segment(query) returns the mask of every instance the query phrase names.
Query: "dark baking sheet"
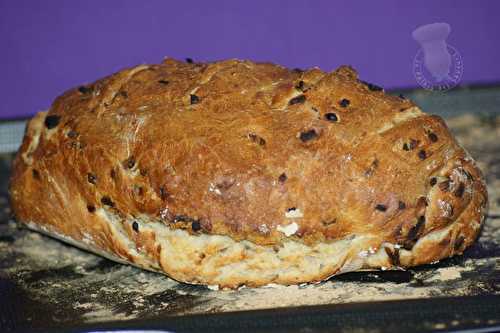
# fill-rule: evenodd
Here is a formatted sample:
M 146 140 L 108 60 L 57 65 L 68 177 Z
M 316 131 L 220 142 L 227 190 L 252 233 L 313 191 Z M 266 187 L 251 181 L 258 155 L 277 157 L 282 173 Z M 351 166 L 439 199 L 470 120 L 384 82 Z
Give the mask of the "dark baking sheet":
M 454 331 L 500 325 L 500 119 L 496 112 L 480 112 L 500 96 L 498 89 L 489 89 L 488 97 L 482 92 L 483 104 L 473 103 L 477 98 L 463 98 L 471 92 L 463 91 L 455 97 L 470 102 L 470 113 L 461 111 L 461 116 L 448 118 L 448 124 L 459 140 L 477 160 L 486 176 L 490 199 L 489 215 L 479 241 L 461 256 L 406 271 L 363 272 L 340 275 L 322 284 L 284 287 L 275 286 L 235 291 L 216 291 L 203 287 L 178 283 L 161 275 L 114 263 L 66 245 L 60 242 L 18 227 L 11 218 L 6 191 L 11 155 L 0 155 L 0 332 L 20 331 L 73 332 L 117 328 L 167 329 L 182 332 L 186 331 L 319 332 L 327 331 L 392 332 Z M 448 116 L 452 112 L 446 105 L 457 105 L 430 94 L 426 101 L 434 99 L 441 102 L 433 107 Z M 432 103 L 423 108 L 433 111 Z
M 48 328 L 24 330 L 28 332 L 70 332 L 129 331 L 144 332 L 145 328 L 152 331 L 172 332 L 272 332 L 409 332 L 447 331 L 460 332 L 500 332 L 498 321 L 499 311 L 499 298 L 494 296 L 484 296 L 480 297 L 438 298 L 430 300 L 393 301 L 320 306 L 299 307 L 210 314 L 154 318 L 147 320 L 120 321 L 83 325 L 79 322 L 72 326 L 56 324 Z

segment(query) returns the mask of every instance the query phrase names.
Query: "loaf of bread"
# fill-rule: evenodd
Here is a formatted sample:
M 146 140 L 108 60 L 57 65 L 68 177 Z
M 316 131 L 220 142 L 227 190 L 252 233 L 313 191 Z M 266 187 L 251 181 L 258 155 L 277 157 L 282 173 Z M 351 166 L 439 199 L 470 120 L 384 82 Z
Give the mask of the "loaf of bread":
M 487 203 L 487 192 L 481 173 L 474 161 L 455 140 L 440 117 L 425 114 L 409 100 L 386 94 L 382 88 L 359 80 L 356 72 L 347 65 L 327 74 L 316 67 L 308 70 L 291 70 L 274 64 L 235 60 L 206 63 L 182 62 L 167 58 L 162 64 L 138 66 L 66 92 L 55 100 L 49 111 L 38 113 L 28 124 L 23 142 L 14 162 L 10 188 L 11 202 L 17 220 L 30 228 L 114 260 L 165 274 L 178 281 L 232 288 L 270 284 L 291 284 L 322 281 L 336 274 L 365 269 L 398 269 L 434 262 L 463 252 L 478 236 Z

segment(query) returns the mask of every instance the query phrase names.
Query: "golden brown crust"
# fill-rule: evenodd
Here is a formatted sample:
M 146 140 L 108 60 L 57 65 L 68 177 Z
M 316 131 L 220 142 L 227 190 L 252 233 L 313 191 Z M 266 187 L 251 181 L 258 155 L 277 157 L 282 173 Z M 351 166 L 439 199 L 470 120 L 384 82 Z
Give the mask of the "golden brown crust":
M 375 237 L 366 247 L 382 248 L 381 243 L 396 244 L 383 251 L 395 266 L 408 266 L 431 262 L 463 251 L 477 236 L 488 197 L 481 173 L 467 153 L 457 144 L 441 118 L 423 113 L 408 100 L 387 95 L 375 87 L 358 80 L 356 72 L 347 66 L 327 74 L 319 70 L 293 71 L 273 64 L 234 60 L 192 65 L 167 58 L 163 64 L 137 67 L 125 70 L 86 86 L 71 90 L 56 99 L 48 113 L 40 113 L 31 120 L 14 165 L 10 191 L 14 211 L 20 221 L 31 222 L 77 241 L 91 235 L 93 247 L 132 261 L 129 251 L 118 244 L 114 233 L 96 212 L 102 208 L 129 222 L 144 216 L 160 221 L 170 229 L 183 229 L 193 235 L 225 235 L 236 242 L 245 240 L 257 246 L 277 247 L 291 241 L 311 247 L 348 238 L 354 235 Z M 154 232 L 135 231 L 132 223 L 127 223 L 123 231 L 138 248 L 145 248 L 152 261 L 161 263 Z M 437 242 L 417 242 L 422 238 L 448 228 L 452 231 Z M 175 277 L 175 268 L 157 267 Z M 209 277 L 196 280 L 206 284 L 211 281 Z M 187 275 L 178 279 L 193 282 Z M 305 281 L 322 279 L 318 275 Z M 325 273 L 325 277 L 339 271 Z

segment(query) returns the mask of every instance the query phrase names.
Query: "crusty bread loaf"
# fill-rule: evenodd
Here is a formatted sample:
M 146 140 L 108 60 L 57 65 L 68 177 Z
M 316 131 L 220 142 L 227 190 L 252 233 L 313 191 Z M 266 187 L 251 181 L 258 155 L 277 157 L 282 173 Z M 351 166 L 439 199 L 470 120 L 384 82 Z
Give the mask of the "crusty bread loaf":
M 354 70 L 344 66 L 328 74 L 316 68 L 305 71 L 289 69 L 268 63 L 232 60 L 209 63 L 186 63 L 167 58 L 161 65 L 144 65 L 122 71 L 89 85 L 70 90 L 56 99 L 49 111 L 39 113 L 29 122 L 22 146 L 14 162 L 10 191 L 13 209 L 18 220 L 32 228 L 109 258 L 166 274 L 179 281 L 233 288 L 243 285 L 258 286 L 270 283 L 289 284 L 320 281 L 339 273 L 363 269 L 394 269 L 433 262 L 462 252 L 478 235 L 487 202 L 487 193 L 481 174 L 474 162 L 453 138 L 441 118 L 425 114 L 409 100 L 385 94 L 381 88 L 359 80 Z

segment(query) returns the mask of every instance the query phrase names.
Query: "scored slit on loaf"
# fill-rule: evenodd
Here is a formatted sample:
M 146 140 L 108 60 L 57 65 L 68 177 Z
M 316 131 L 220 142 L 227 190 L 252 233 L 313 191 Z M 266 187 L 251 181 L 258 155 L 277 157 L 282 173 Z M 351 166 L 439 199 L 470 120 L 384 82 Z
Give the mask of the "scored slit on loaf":
M 233 288 L 243 285 L 290 284 L 321 281 L 335 274 L 364 269 L 397 269 L 433 262 L 462 252 L 477 238 L 487 203 L 486 188 L 480 171 L 474 161 L 452 136 L 441 118 L 424 113 L 408 99 L 388 95 L 379 87 L 359 80 L 356 72 L 345 65 L 327 74 L 319 69 L 293 70 L 274 64 L 235 60 L 206 63 L 187 63 L 168 58 L 162 64 L 138 66 L 66 92 L 55 100 L 49 111 L 38 113 L 28 124 L 23 142 L 14 162 L 10 186 L 11 203 L 17 220 L 31 228 L 111 259 L 164 273 L 179 281 Z

